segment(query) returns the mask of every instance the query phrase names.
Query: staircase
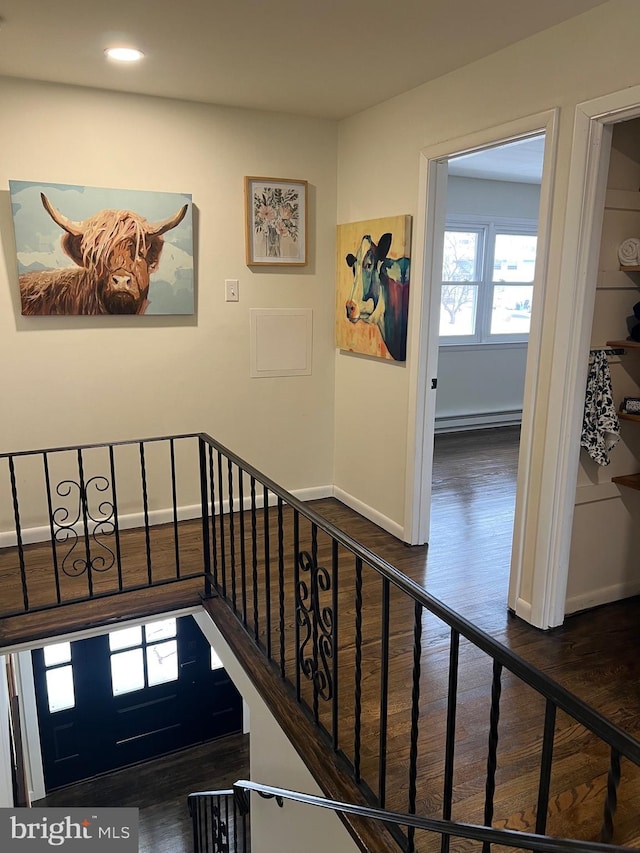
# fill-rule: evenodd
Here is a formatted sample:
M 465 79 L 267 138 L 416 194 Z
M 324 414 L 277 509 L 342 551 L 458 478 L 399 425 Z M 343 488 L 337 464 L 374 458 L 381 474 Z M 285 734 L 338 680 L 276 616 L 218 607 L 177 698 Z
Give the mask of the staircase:
M 99 624 L 161 602 L 201 602 L 362 850 L 440 851 L 494 848 L 566 851 L 634 850 L 640 836 L 637 817 L 640 743 L 423 589 L 209 436 L 196 434 L 83 447 L 53 449 L 1 456 L 0 487 L 10 496 L 11 520 L 0 541 L 0 580 L 4 590 L 0 643 L 37 636 L 50 614 L 63 608 L 71 615 L 67 630 L 80 622 Z M 222 827 L 241 826 L 225 800 L 192 799 L 192 811 L 217 845 L 224 842 Z M 37 517 L 35 507 L 47 508 L 39 526 L 22 520 Z

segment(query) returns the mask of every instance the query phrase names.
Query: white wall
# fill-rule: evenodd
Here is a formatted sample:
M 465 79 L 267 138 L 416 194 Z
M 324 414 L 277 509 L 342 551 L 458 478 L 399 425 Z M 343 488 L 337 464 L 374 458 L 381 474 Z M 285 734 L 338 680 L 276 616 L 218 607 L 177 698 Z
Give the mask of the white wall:
M 522 408 L 527 349 L 525 345 L 503 345 L 439 347 L 438 386 L 436 402 L 436 431 L 444 431 L 508 423 L 519 424 Z
M 548 419 L 561 400 L 550 398 L 553 371 L 558 369 L 555 351 L 563 352 L 562 342 L 568 318 L 557 313 L 566 308 L 558 301 L 563 283 L 560 279 L 569 170 L 572 147 L 575 110 L 577 103 L 640 83 L 640 74 L 635 57 L 640 36 L 640 13 L 634 0 L 615 0 L 603 6 L 341 122 L 339 137 L 338 222 L 344 222 L 394 214 L 416 214 L 419 204 L 418 185 L 421 150 L 552 108 L 559 108 L 555 177 L 551 203 L 551 231 L 541 338 L 541 355 L 536 382 L 536 405 L 524 544 L 527 560 L 519 590 L 523 601 L 532 601 L 533 575 L 529 567 L 537 560 L 540 517 L 548 515 L 541 502 L 541 485 L 556 474 L 545 448 L 549 441 L 562 442 L 560 422 Z M 417 341 L 410 336 L 407 366 L 399 366 L 336 354 L 336 424 L 335 483 L 363 504 L 374 507 L 395 523 L 403 524 L 406 474 L 408 411 L 411 403 L 408 367 L 416 356 Z M 353 424 L 359 414 L 371 412 L 374 396 L 376 453 L 372 464 L 353 464 Z M 422 283 L 413 278 L 413 306 Z
M 7 451 L 196 431 L 207 431 L 289 489 L 328 485 L 332 479 L 333 437 L 333 332 L 336 182 L 336 124 L 332 122 L 0 78 L 0 347 L 1 451 Z M 191 317 L 24 317 L 20 315 L 8 179 L 192 193 L 196 217 L 197 316 Z M 244 175 L 308 179 L 310 262 L 304 269 L 248 268 L 244 262 Z M 312 376 L 249 379 L 249 308 L 311 308 L 313 312 L 313 353 Z M 225 278 L 240 280 L 240 302 L 224 302 Z
M 519 422 L 522 407 L 527 350 L 526 344 L 497 344 L 480 346 L 441 346 L 439 350 L 438 371 L 438 388 L 436 400 L 436 429 L 441 430 Z M 476 179 L 449 175 L 447 183 L 447 214 L 487 216 L 537 220 L 540 195 L 540 185 L 526 183 Z
M 284 734 L 208 614 L 202 611 L 194 616 L 206 637 L 215 648 L 232 680 L 249 706 L 251 723 L 250 752 L 251 781 L 321 796 L 322 792 L 293 747 Z M 358 849 L 336 814 L 329 811 L 286 801 L 283 813 L 273 801 L 251 795 L 251 849 L 256 853 L 279 853 L 303 849 L 310 852 L 331 850 L 335 853 L 347 853 Z

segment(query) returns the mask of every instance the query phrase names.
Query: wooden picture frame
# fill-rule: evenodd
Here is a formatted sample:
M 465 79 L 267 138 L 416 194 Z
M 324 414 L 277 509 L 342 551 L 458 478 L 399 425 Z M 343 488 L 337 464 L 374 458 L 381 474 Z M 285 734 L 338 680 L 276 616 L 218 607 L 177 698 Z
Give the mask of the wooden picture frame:
M 266 265 L 303 266 L 307 264 L 308 182 L 301 180 L 247 176 L 245 182 L 246 264 L 252 266 Z

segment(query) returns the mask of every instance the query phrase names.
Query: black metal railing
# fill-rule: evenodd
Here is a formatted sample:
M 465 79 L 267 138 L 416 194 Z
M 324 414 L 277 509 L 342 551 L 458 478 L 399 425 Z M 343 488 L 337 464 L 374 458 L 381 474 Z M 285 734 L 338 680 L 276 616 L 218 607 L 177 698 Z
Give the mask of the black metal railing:
M 424 589 L 207 435 L 197 434 L 0 455 L 0 618 L 165 584 L 196 582 L 201 593 L 222 597 L 273 671 L 374 807 L 444 821 L 565 838 L 575 831 L 585 841 L 631 843 L 639 834 L 633 795 L 640 781 L 640 743 L 428 593 Z M 409 852 L 420 848 L 416 827 L 405 822 L 406 831 L 393 830 L 401 846 Z M 489 853 L 487 834 L 474 836 Z M 450 836 L 444 834 L 440 850 L 448 853 Z M 594 802 L 601 804 L 597 827 L 593 815 Z
M 188 796 L 188 806 L 192 824 L 194 853 L 250 853 L 250 837 L 248 811 L 235 795 L 233 789 L 225 790 L 193 793 Z
M 231 791 L 221 792 L 230 800 L 234 798 L 235 814 L 248 815 L 250 810 L 249 792 L 254 792 L 264 799 L 272 799 L 281 808 L 289 801 L 342 814 L 356 815 L 381 824 L 404 827 L 408 833 L 412 829 L 447 843 L 451 840 L 460 839 L 477 840 L 487 844 L 509 845 L 513 850 L 524 850 L 542 853 L 628 853 L 629 848 L 595 842 L 576 841 L 572 839 L 555 839 L 533 833 L 491 829 L 484 826 L 424 817 L 353 804 L 245 780 L 238 780 Z M 233 847 L 233 839 L 229 839 L 227 847 L 212 848 L 225 852 L 244 849 Z M 195 853 L 205 849 L 196 847 Z M 231 806 L 229 801 L 226 806 L 229 811 Z M 210 796 L 212 794 L 190 796 Z
M 632 799 L 640 779 L 640 743 L 593 709 L 432 596 L 421 587 L 214 440 L 202 434 L 208 477 L 206 502 L 212 509 L 209 539 L 213 589 L 227 602 L 250 637 L 374 807 L 440 820 L 484 825 L 498 835 L 469 831 L 487 853 L 494 842 L 511 846 L 512 830 L 561 839 L 533 849 L 576 850 L 561 840 L 575 832 L 588 843 L 619 844 L 621 831 L 627 844 L 640 835 Z M 406 851 L 419 849 L 416 825 L 402 821 L 391 828 Z M 600 818 L 586 817 L 579 801 L 600 801 Z M 484 741 L 484 770 L 476 767 L 479 740 Z M 441 853 L 450 851 L 450 834 L 442 833 Z
M 209 516 L 209 508 L 202 504 L 203 485 L 200 480 L 201 440 L 194 434 L 131 441 L 0 454 L 0 577 L 3 593 L 0 617 L 46 610 L 57 606 L 202 577 L 204 593 L 210 592 L 207 564 L 208 552 L 202 526 Z

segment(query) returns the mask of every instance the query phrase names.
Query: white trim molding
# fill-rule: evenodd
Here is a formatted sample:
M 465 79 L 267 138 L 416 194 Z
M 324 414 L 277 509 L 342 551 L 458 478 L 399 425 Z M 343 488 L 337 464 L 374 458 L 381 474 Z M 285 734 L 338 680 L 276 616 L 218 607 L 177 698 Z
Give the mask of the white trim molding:
M 338 487 L 334 487 L 334 497 L 339 500 L 347 506 L 399 539 L 403 539 L 403 529 L 401 525 Z
M 571 161 L 563 237 L 555 328 L 562 331 L 554 337 L 548 403 L 544 432 L 544 453 L 538 479 L 539 496 L 525 525 L 523 543 L 528 572 L 533 579 L 531 597 L 531 623 L 543 629 L 562 624 L 567 607 L 566 592 L 579 460 L 579 442 L 584 404 L 584 395 L 596 288 L 600 238 L 606 193 L 606 183 L 613 124 L 640 116 L 640 87 L 633 87 L 576 106 Z
M 420 155 L 420 174 L 412 300 L 411 333 L 409 339 L 409 398 L 404 529 L 403 539 L 411 544 L 424 543 L 428 537 L 428 497 L 430 493 L 432 444 L 435 416 L 433 403 L 426 388 L 437 372 L 438 348 L 437 326 L 433 321 L 438 264 L 428 263 L 441 249 L 434 242 L 435 229 L 441 209 L 442 182 L 439 175 L 448 158 L 542 133 L 546 134 L 538 227 L 538 250 L 534 285 L 536 289 L 529 340 L 525 382 L 509 602 L 519 615 L 531 607 L 532 601 L 517 608 L 516 601 L 529 599 L 522 591 L 526 528 L 538 526 L 535 487 L 530 480 L 534 442 L 534 422 L 538 397 L 542 340 L 542 321 L 551 227 L 551 204 L 557 142 L 558 109 L 551 109 L 464 137 L 446 141 L 423 150 Z

